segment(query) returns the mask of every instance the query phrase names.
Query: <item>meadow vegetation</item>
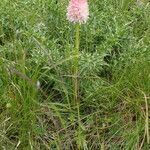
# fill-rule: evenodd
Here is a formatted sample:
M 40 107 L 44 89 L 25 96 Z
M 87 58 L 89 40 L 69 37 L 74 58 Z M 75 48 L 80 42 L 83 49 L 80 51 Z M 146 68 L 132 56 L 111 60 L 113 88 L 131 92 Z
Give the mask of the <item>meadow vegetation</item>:
M 149 108 L 150 104 L 150 4 L 148 1 L 124 0 L 89 0 L 90 16 L 88 22 L 80 27 L 80 43 L 79 74 L 78 79 L 80 83 L 79 91 L 80 103 L 80 112 L 77 112 L 76 105 L 72 105 L 73 90 L 71 69 L 74 56 L 71 51 L 74 47 L 74 37 L 75 26 L 66 20 L 66 8 L 68 4 L 68 0 L 0 0 L 0 150 L 94 150 L 148 150 L 150 143 L 150 132 L 149 128 L 150 116 Z

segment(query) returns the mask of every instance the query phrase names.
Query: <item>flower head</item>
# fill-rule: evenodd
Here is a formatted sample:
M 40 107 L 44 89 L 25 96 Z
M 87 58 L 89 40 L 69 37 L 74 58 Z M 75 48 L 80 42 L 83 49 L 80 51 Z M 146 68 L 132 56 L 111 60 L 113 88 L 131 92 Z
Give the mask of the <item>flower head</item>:
M 70 22 L 77 23 L 86 23 L 87 20 L 89 15 L 89 11 L 88 4 L 87 0 L 70 0 L 69 5 L 67 9 L 67 18 Z

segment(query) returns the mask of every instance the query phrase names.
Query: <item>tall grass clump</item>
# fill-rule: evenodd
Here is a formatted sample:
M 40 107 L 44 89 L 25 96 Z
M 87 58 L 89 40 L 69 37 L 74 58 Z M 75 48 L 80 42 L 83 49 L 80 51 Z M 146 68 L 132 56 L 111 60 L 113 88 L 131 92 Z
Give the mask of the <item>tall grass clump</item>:
M 130 0 L 124 0 L 118 1 L 110 0 L 96 1 L 76 0 L 70 0 L 71 9 L 68 5 L 69 1 L 61 0 L 16 0 L 12 1 L 8 0 L 0 1 L 0 149 L 36 150 L 69 150 L 86 149 L 93 150 L 102 149 L 119 150 L 123 149 L 128 150 L 148 150 L 150 142 L 149 112 L 150 100 L 150 27 L 150 2 L 141 0 L 136 1 Z M 87 14 L 76 14 L 81 8 L 87 8 L 88 5 L 90 12 L 84 10 Z M 67 11 L 72 10 L 75 15 L 70 12 L 66 15 Z M 78 4 L 82 1 L 82 5 Z M 71 5 L 71 2 L 76 4 Z

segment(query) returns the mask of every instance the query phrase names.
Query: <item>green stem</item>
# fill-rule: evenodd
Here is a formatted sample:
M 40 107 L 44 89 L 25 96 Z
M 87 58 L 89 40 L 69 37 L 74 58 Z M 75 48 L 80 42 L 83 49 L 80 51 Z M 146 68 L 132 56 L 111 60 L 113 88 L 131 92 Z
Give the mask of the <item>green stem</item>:
M 80 37 L 80 24 L 76 24 L 76 29 L 75 40 L 75 44 L 74 57 L 75 55 L 74 59 L 74 63 L 73 66 L 74 64 L 73 74 L 74 78 L 73 79 L 74 95 L 74 104 L 76 104 L 77 110 L 78 120 L 79 134 L 81 133 L 80 129 L 81 130 L 80 113 L 80 106 L 79 91 L 79 82 L 78 78 L 79 64 L 79 53 Z M 80 150 L 80 146 L 77 148 Z
M 80 25 L 78 24 L 77 23 L 76 28 L 75 40 L 75 44 L 74 57 L 75 55 L 74 60 L 74 64 L 72 65 L 74 65 L 73 69 L 74 67 L 73 72 L 73 76 L 74 76 L 73 80 L 74 94 L 74 104 L 75 104 L 79 103 L 79 99 L 78 95 L 79 93 L 78 92 L 79 88 L 78 90 L 79 87 L 78 82 L 78 70 L 79 62 L 78 58 L 79 56 L 79 52 L 80 38 L 80 33 L 79 35 L 80 29 Z

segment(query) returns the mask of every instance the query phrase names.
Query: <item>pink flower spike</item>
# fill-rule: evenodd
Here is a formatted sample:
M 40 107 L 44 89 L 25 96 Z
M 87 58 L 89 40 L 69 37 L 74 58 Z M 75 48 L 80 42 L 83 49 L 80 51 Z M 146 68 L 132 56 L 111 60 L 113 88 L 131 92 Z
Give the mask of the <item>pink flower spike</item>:
M 88 4 L 87 0 L 70 0 L 69 5 L 67 9 L 67 18 L 70 22 L 77 23 L 81 23 L 79 24 L 85 23 L 86 23 L 86 22 L 88 19 L 89 15 L 89 11 Z

